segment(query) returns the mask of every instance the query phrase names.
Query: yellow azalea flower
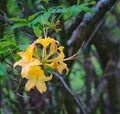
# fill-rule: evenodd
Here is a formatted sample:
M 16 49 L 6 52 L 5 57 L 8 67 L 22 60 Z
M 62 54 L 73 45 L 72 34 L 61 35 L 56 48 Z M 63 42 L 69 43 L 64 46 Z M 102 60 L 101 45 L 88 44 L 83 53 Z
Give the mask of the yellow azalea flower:
M 14 66 L 14 67 L 18 65 L 22 67 L 22 71 L 21 72 L 22 77 L 27 77 L 28 71 L 30 66 L 35 65 L 41 65 L 41 63 L 37 58 L 33 58 L 33 56 L 38 57 L 35 47 L 35 44 L 30 45 L 28 48 L 27 48 L 25 52 L 22 52 L 18 53 L 21 57 L 22 59 L 15 63 Z
M 62 74 L 63 70 L 67 70 L 66 71 L 68 74 L 68 69 L 66 64 L 64 62 L 65 58 L 64 51 L 63 53 L 64 48 L 63 46 L 59 46 L 59 42 L 52 38 L 48 37 L 44 39 L 42 38 L 40 38 L 38 39 L 26 49 L 26 51 L 18 53 L 21 57 L 21 60 L 20 60 L 14 64 L 14 66 L 18 65 L 22 67 L 22 69 L 21 73 L 22 77 L 28 79 L 28 81 L 25 86 L 26 90 L 30 91 L 29 90 L 35 87 L 42 93 L 46 91 L 47 90 L 46 86 L 45 81 L 48 81 L 52 79 L 52 75 L 48 77 L 46 77 L 44 72 L 45 72 L 48 67 L 50 67 L 56 70 L 61 74 Z M 39 57 L 37 50 L 36 44 L 39 44 L 43 46 L 43 47 L 39 49 L 41 54 Z
M 61 46 L 57 49 L 61 52 L 57 55 L 59 56 L 54 59 L 49 60 L 47 61 L 52 63 L 47 65 L 49 65 L 49 66 L 55 69 L 57 69 L 60 74 L 62 74 L 62 71 L 65 69 L 67 72 L 68 74 L 69 69 L 68 71 L 67 65 L 63 62 L 64 60 L 65 55 L 64 55 L 63 51 L 64 47 L 62 46 Z
M 42 55 L 43 53 L 42 59 L 43 61 L 42 62 L 46 68 L 48 66 L 53 68 L 57 70 L 59 70 L 57 71 L 61 74 L 64 69 L 67 71 L 68 74 L 68 69 L 66 64 L 63 62 L 64 60 L 65 55 L 64 55 L 63 51 L 64 47 L 62 46 L 58 47 L 58 42 L 55 40 L 49 37 L 44 39 L 40 38 L 35 42 L 40 44 L 43 45 L 43 51 Z M 47 50 L 45 49 L 49 46 L 50 49 L 48 50 L 50 50 L 47 56 L 46 54 Z M 52 59 L 48 59 L 55 54 L 56 52 L 57 57 L 56 57 Z M 61 52 L 58 54 L 57 50 Z
M 45 76 L 44 72 L 41 68 L 40 66 L 31 66 L 28 73 L 28 78 L 27 76 L 28 81 L 25 86 L 26 90 L 30 91 L 30 89 L 34 88 L 36 85 L 36 87 L 39 91 L 41 93 L 45 92 L 47 89 L 45 82 L 46 81 L 48 81 L 52 79 L 52 75 L 48 77 Z

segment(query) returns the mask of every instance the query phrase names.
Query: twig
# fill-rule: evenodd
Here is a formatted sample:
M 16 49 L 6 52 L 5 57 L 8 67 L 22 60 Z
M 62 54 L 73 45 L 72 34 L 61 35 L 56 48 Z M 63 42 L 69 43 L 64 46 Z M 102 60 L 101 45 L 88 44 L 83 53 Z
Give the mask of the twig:
M 10 25 L 14 24 L 14 22 L 9 20 L 5 17 L 0 14 L 0 20 L 2 20 L 6 22 L 5 24 L 10 24 Z
M 81 101 L 80 100 L 72 91 L 68 86 L 61 75 L 57 73 L 53 73 L 61 82 L 64 86 L 67 91 L 68 91 L 75 101 L 76 103 L 79 107 L 82 113 L 83 114 L 87 114 L 82 105 Z
M 85 44 L 80 52 L 81 55 L 82 53 L 91 41 L 95 34 L 101 26 L 105 20 L 105 16 L 99 23 L 90 36 Z
M 72 34 L 72 36 L 71 36 L 69 41 L 68 44 L 70 47 L 74 45 L 72 44 L 77 45 L 81 45 L 82 42 L 91 35 L 94 29 L 96 29 L 95 25 L 99 23 L 104 16 L 106 16 L 106 13 L 112 10 L 113 9 L 114 5 L 116 5 L 117 4 L 119 0 L 114 1 L 112 0 L 100 0 L 93 8 L 94 13 L 92 14 L 87 13 L 85 14 L 83 19 L 82 21 L 74 31 Z M 77 48 L 76 46 L 75 49 Z M 112 6 L 112 9 L 111 8 Z
M 24 96 L 20 94 L 17 92 L 15 92 L 16 95 L 23 98 L 30 98 L 30 96 Z
M 116 74 L 120 74 L 120 70 L 118 68 L 117 70 L 109 72 L 103 75 L 101 79 L 100 77 L 100 81 L 102 81 L 102 80 L 110 78 L 111 76 Z

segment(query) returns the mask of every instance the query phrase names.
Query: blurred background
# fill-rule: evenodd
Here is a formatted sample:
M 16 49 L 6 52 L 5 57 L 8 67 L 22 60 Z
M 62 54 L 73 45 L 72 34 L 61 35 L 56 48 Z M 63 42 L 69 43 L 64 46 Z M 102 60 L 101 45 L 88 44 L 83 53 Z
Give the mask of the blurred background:
M 67 15 L 61 16 L 60 21 L 61 25 L 60 27 L 61 31 L 57 32 L 53 31 L 49 33 L 49 36 L 54 37 L 59 40 L 61 44 L 65 46 L 65 52 L 66 58 L 76 53 L 83 43 L 84 41 L 84 45 L 78 56 L 75 60 L 67 61 L 68 67 L 70 70 L 68 75 L 63 74 L 62 76 L 67 84 L 74 93 L 81 101 L 84 108 L 87 114 L 120 114 L 120 0 L 94 0 L 96 4 L 89 4 L 88 7 L 92 9 L 94 13 L 89 13 L 89 10 L 82 11 L 78 14 L 71 18 L 66 20 L 65 19 Z M 55 77 L 51 81 L 47 83 L 48 89 L 46 93 L 40 94 L 37 89 L 33 89 L 27 93 L 24 87 L 26 80 L 21 78 L 20 73 L 20 69 L 16 70 L 13 67 L 14 62 L 20 57 L 16 54 L 20 50 L 25 50 L 28 45 L 37 38 L 34 29 L 29 26 L 25 26 L 18 24 L 14 26 L 14 22 L 8 19 L 13 17 L 22 18 L 27 18 L 31 15 L 42 10 L 42 4 L 46 10 L 52 7 L 59 6 L 69 7 L 78 3 L 87 3 L 93 1 L 93 0 L 28 0 L 0 0 L 0 95 L 0 113 L 3 114 L 83 114 L 75 102 L 73 98 L 63 85 L 59 79 Z M 36 32 L 39 33 L 39 30 Z

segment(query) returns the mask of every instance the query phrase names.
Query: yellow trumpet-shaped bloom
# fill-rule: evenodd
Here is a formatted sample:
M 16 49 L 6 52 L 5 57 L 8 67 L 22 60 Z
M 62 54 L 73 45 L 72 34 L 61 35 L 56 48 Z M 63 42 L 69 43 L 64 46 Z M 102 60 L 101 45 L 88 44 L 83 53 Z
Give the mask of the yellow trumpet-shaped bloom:
M 34 58 L 33 57 L 33 56 L 38 57 L 35 44 L 31 44 L 26 50 L 25 52 L 20 52 L 18 53 L 19 55 L 22 59 L 15 63 L 14 66 L 14 67 L 18 65 L 22 67 L 21 76 L 23 77 L 27 77 L 30 66 L 37 65 L 41 65 L 42 63 L 38 60 L 40 59 Z
M 52 75 L 48 77 L 45 76 L 44 71 L 40 68 L 42 67 L 36 66 L 31 66 L 29 70 L 28 77 L 27 76 L 28 81 L 25 86 L 26 90 L 30 91 L 30 89 L 34 88 L 36 85 L 36 87 L 39 91 L 41 93 L 45 92 L 47 90 L 46 86 L 45 81 L 48 81 L 52 79 Z
M 47 90 L 45 82 L 50 80 L 52 79 L 52 75 L 51 75 L 48 77 L 46 77 L 44 72 L 46 71 L 47 73 L 47 68 L 50 67 L 56 70 L 61 74 L 62 74 L 63 70 L 67 70 L 66 71 L 68 74 L 68 69 L 66 63 L 65 65 L 64 60 L 65 56 L 63 51 L 64 49 L 64 47 L 63 46 L 59 46 L 59 42 L 56 40 L 52 38 L 49 37 L 44 39 L 42 38 L 37 39 L 36 41 L 29 46 L 28 47 L 24 52 L 21 52 L 17 53 L 21 56 L 21 60 L 20 60 L 14 64 L 14 66 L 18 65 L 22 67 L 22 69 L 21 73 L 22 77 L 27 79 L 28 80 L 25 86 L 26 90 L 31 91 L 29 90 L 35 87 L 39 90 L 40 94 L 41 93 L 45 92 Z M 40 54 L 37 50 L 38 47 L 35 45 L 38 44 L 42 46 L 43 47 L 39 48 Z
M 68 74 L 69 69 L 68 71 L 67 65 L 63 62 L 64 60 L 65 55 L 64 55 L 63 51 L 64 47 L 62 46 L 61 45 L 58 49 L 60 52 L 56 58 L 49 60 L 47 61 L 52 63 L 49 65 L 49 66 L 55 69 L 57 69 L 60 74 L 62 74 L 62 71 L 65 69 L 67 72 Z

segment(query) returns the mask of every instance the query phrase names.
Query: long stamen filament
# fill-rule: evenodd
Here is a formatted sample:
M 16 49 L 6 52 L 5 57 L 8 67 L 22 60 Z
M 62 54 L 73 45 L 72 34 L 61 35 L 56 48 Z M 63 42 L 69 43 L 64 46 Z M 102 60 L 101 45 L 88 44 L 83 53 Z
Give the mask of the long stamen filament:
M 79 53 L 83 47 L 84 45 L 84 41 L 81 46 L 77 52 L 73 55 L 63 60 L 66 61 L 76 59 Z

